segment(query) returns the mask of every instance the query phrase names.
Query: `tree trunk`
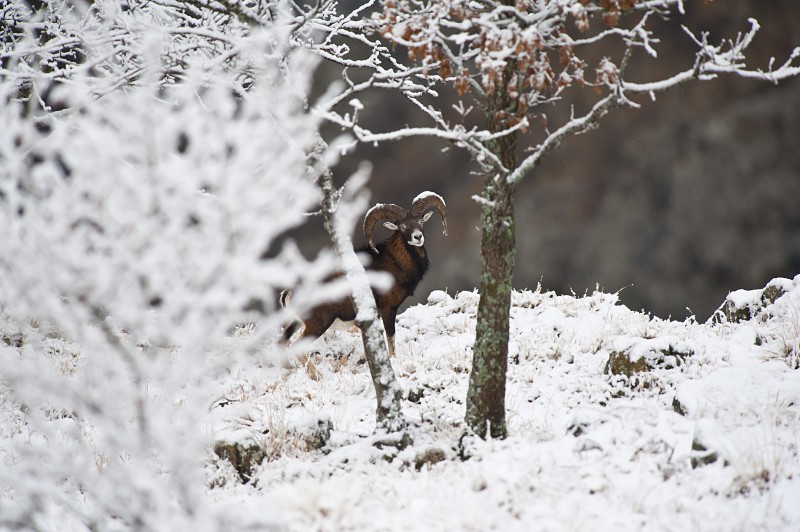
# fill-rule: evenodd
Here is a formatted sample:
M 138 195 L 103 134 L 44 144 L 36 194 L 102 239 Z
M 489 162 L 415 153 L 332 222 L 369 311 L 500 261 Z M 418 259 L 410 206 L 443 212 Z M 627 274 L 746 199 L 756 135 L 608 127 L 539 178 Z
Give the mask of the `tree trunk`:
M 508 181 L 507 170 L 493 170 L 486 174 L 482 196 L 485 201 L 481 216 L 482 228 L 480 293 L 472 367 L 468 391 L 465 421 L 472 430 L 481 437 L 504 438 L 507 434 L 505 418 L 505 391 L 507 367 L 512 276 L 516 254 L 513 203 L 514 186 Z M 513 113 L 516 102 L 509 97 L 505 88 L 514 65 L 507 67 L 504 83 L 498 87 L 490 99 L 487 113 L 491 132 L 503 131 L 507 126 L 501 122 L 502 111 Z M 488 147 L 508 171 L 513 170 L 516 164 L 516 134 L 509 134 L 493 141 Z
M 390 433 L 404 430 L 407 424 L 402 412 L 402 388 L 397 381 L 386 346 L 384 328 L 375 307 L 364 313 L 362 309 L 357 309 L 356 325 L 360 328 L 362 340 L 376 395 L 377 403 L 377 424 Z M 365 273 L 362 282 L 369 283 Z

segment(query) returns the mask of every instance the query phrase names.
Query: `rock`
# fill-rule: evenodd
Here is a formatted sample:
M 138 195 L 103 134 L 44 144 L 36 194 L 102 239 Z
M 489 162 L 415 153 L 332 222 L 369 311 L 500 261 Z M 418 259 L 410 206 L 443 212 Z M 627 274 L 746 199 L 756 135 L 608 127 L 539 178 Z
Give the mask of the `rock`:
M 448 303 L 452 299 L 446 292 L 439 290 L 433 290 L 429 295 L 427 301 L 429 305 L 443 304 Z
M 23 346 L 24 342 L 24 338 L 22 333 L 7 334 L 3 333 L 0 337 L 4 343 L 9 346 L 18 348 Z
M 319 450 L 325 447 L 330 439 L 333 428 L 333 425 L 330 419 L 322 418 L 317 421 L 316 427 L 308 427 L 302 431 L 298 431 L 298 435 L 306 445 L 306 451 Z
M 458 457 L 463 461 L 469 460 L 478 453 L 477 443 L 480 438 L 473 432 L 469 430 L 464 430 L 461 435 L 454 449 Z
M 417 454 L 414 460 L 416 470 L 419 471 L 426 465 L 431 466 L 446 459 L 446 455 L 445 451 L 437 447 L 432 447 L 423 450 Z
M 272 433 L 267 429 L 263 434 L 246 430 L 239 430 L 219 435 L 213 446 L 214 453 L 220 458 L 229 462 L 237 472 L 242 482 L 247 483 L 252 479 L 257 467 L 266 459 L 271 460 L 291 448 L 298 452 L 316 451 L 324 448 L 329 442 L 333 428 L 332 422 L 327 418 L 312 419 L 299 426 L 289 428 L 283 433 Z
M 775 281 L 781 281 L 778 279 L 773 279 L 764 289 L 761 298 L 763 306 L 766 306 L 773 303 L 787 292 L 786 287 Z
M 682 366 L 688 358 L 694 355 L 694 351 L 689 344 L 674 337 L 662 337 L 653 339 L 633 338 L 621 338 L 615 342 L 615 348 L 610 354 L 603 373 L 610 375 L 624 375 L 629 378 L 638 373 L 648 372 L 654 369 L 672 369 Z
M 695 439 L 692 444 L 692 455 L 690 459 L 692 468 L 696 468 L 704 465 L 708 465 L 717 461 L 719 457 L 716 452 L 708 450 L 707 447 L 697 440 Z
M 403 450 L 413 444 L 413 437 L 407 432 L 403 431 L 383 435 L 376 438 L 373 442 L 373 446 L 379 449 L 393 448 L 399 451 Z
M 790 279 L 777 278 L 770 281 L 763 289 L 747 290 L 738 290 L 730 292 L 723 304 L 714 313 L 711 319 L 713 323 L 738 323 L 749 320 L 760 314 L 763 310 L 789 291 L 794 283 Z
M 752 318 L 752 308 L 750 304 L 737 307 L 737 303 L 730 299 L 726 299 L 720 308 L 714 313 L 713 318 L 714 323 L 737 323 L 749 320 Z
M 651 368 L 644 358 L 632 359 L 629 353 L 615 351 L 611 353 L 604 369 L 604 374 L 615 375 L 624 375 L 631 378 L 635 373 L 648 372 Z
M 673 411 L 682 416 L 688 416 L 688 411 L 685 405 L 680 401 L 676 395 L 672 401 L 672 407 Z
M 408 391 L 408 401 L 413 403 L 417 403 L 421 400 L 424 395 L 424 388 L 420 387 L 416 387 Z
M 249 482 L 253 474 L 256 467 L 261 464 L 266 454 L 263 446 L 253 441 L 216 441 L 213 449 L 216 455 L 223 459 L 228 460 L 235 469 L 243 483 Z

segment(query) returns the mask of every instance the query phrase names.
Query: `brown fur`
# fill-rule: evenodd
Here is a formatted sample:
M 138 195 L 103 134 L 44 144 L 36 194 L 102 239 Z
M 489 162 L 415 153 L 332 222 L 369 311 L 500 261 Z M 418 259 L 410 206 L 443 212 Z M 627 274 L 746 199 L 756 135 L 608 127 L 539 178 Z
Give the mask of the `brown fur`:
M 381 293 L 373 290 L 377 305 L 377 309 L 382 319 L 389 341 L 390 355 L 394 352 L 395 321 L 399 306 L 413 293 L 427 271 L 429 266 L 427 251 L 423 245 L 419 247 L 408 244 L 409 234 L 415 230 L 421 230 L 422 225 L 416 218 L 410 217 L 402 221 L 403 226 L 386 241 L 377 245 L 377 253 L 366 246 L 358 251 L 370 254 L 369 270 L 387 272 L 393 276 L 394 282 L 388 291 Z M 283 341 L 287 343 L 303 324 L 303 330 L 298 339 L 310 337 L 316 338 L 322 335 L 333 323 L 337 318 L 343 321 L 355 320 L 356 313 L 352 298 L 348 296 L 340 300 L 319 305 L 310 310 L 303 321 L 295 320 L 284 328 Z M 281 300 L 283 306 L 289 294 L 283 293 Z M 336 273 L 330 279 L 341 277 L 343 273 Z

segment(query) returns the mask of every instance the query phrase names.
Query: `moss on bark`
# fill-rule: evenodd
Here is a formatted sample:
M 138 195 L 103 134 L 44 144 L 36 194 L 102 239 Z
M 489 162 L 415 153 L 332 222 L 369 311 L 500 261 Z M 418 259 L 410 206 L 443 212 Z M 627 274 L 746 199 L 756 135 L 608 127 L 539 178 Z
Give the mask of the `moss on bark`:
M 480 437 L 504 438 L 507 434 L 505 415 L 505 390 L 508 359 L 509 326 L 512 283 L 512 277 L 516 255 L 513 198 L 514 187 L 507 179 L 507 169 L 515 169 L 517 140 L 515 132 L 494 139 L 487 145 L 503 167 L 488 171 L 485 177 L 482 196 L 485 201 L 481 216 L 482 228 L 480 293 L 472 367 L 468 389 L 465 422 Z M 504 89 L 507 78 L 490 99 L 487 115 L 491 131 L 501 133 L 508 125 L 499 120 L 501 110 L 509 109 L 516 104 Z M 514 67 L 510 65 L 506 72 L 509 77 Z

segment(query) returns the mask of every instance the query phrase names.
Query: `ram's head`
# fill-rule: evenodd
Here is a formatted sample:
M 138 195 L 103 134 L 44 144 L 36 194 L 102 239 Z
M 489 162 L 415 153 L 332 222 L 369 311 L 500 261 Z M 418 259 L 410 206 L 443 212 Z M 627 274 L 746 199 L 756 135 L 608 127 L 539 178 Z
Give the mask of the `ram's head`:
M 364 222 L 364 232 L 370 248 L 377 253 L 378 251 L 373 240 L 374 227 L 381 222 L 390 230 L 401 232 L 404 240 L 409 245 L 419 247 L 424 245 L 423 224 L 429 220 L 435 209 L 441 215 L 443 227 L 443 233 L 447 236 L 446 206 L 442 197 L 432 192 L 423 192 L 414 199 L 409 210 L 394 204 L 377 204 L 367 212 Z

